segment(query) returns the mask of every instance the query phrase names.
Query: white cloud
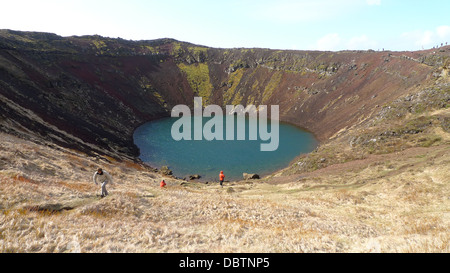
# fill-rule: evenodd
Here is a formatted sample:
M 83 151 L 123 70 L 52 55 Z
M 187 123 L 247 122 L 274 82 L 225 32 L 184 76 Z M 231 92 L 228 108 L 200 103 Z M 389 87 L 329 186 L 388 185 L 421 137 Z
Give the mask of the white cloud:
M 436 46 L 440 46 L 443 43 L 450 42 L 450 26 L 443 25 L 445 26 L 440 26 L 433 30 L 416 30 L 408 32 L 402 33 L 398 42 L 398 44 L 404 48 L 409 48 L 413 50 L 418 50 L 423 48 L 428 49 Z
M 372 6 L 373 5 L 377 5 L 377 6 L 381 5 L 381 0 L 366 0 L 367 4 Z
M 377 42 L 376 42 L 372 40 L 366 35 L 363 35 L 359 36 L 350 38 L 346 44 L 347 45 L 347 49 L 354 50 L 366 50 L 371 49 L 375 50 L 377 46 Z
M 262 2 L 259 6 L 255 7 L 255 16 L 261 19 L 266 19 L 278 22 L 288 23 L 299 22 L 307 22 L 327 20 L 349 13 L 355 8 L 357 7 L 361 0 L 324 0 L 306 1 L 284 0 L 276 1 Z
M 449 40 L 450 38 L 450 26 L 441 26 L 437 28 L 437 34 L 441 39 L 445 39 Z M 446 42 L 448 42 L 447 40 Z
M 431 30 L 415 30 L 403 33 L 397 36 L 397 38 L 387 37 L 376 39 L 365 34 L 351 37 L 346 36 L 341 33 L 331 33 L 324 36 L 317 40 L 313 45 L 309 47 L 312 50 L 330 51 L 349 50 L 369 50 L 367 49 L 379 50 L 383 48 L 390 50 L 400 50 L 398 51 L 429 49 L 450 43 L 450 26 L 444 25 Z
M 316 50 L 327 51 L 333 51 L 338 50 L 341 45 L 342 42 L 340 37 L 339 34 L 335 33 L 331 33 L 326 35 L 318 40 L 316 44 L 314 45 L 312 49 Z
M 377 50 L 377 42 L 373 40 L 366 35 L 362 35 L 348 38 L 343 37 L 337 33 L 331 33 L 324 36 L 318 40 L 314 45 L 309 48 L 313 50 L 328 51 L 351 50 L 366 50 L 370 49 Z
M 412 43 L 416 46 L 422 46 L 427 47 L 432 44 L 432 35 L 433 35 L 432 31 L 430 31 L 414 30 L 416 31 L 406 32 L 401 35 L 402 40 L 403 40 L 408 43 Z

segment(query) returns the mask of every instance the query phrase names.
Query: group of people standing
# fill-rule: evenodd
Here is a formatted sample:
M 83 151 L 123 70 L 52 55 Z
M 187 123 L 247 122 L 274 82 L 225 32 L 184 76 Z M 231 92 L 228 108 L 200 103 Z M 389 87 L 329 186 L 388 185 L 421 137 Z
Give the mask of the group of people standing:
M 223 172 L 224 171 L 220 171 L 219 178 L 220 182 L 220 186 L 223 187 L 223 183 L 225 178 L 225 176 Z M 161 189 L 162 188 L 166 186 L 167 185 L 163 179 L 160 184 Z
M 93 180 L 96 185 L 101 184 L 101 198 L 108 196 L 108 192 L 106 188 L 106 186 L 108 183 L 112 185 L 113 185 L 113 181 L 112 177 L 108 172 L 103 170 L 102 168 L 98 168 L 96 172 L 95 172 L 93 176 Z M 221 187 L 223 187 L 223 183 L 225 178 L 224 172 L 220 170 L 219 179 L 220 183 L 219 181 Z M 160 183 L 160 187 L 163 188 L 167 185 L 164 179 Z

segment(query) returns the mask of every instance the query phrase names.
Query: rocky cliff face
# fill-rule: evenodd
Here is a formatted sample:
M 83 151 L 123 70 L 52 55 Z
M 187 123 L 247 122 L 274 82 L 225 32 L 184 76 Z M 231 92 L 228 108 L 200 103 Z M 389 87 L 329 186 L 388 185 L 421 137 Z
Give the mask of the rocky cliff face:
M 132 136 L 134 129 L 144 122 L 170 115 L 171 108 L 178 104 L 193 105 L 193 96 L 202 96 L 205 104 L 279 105 L 281 120 L 309 129 L 322 141 L 366 119 L 380 110 L 381 106 L 415 90 L 423 88 L 437 79 L 448 77 L 450 47 L 420 52 L 390 52 L 356 51 L 335 52 L 281 51 L 265 49 L 221 49 L 204 47 L 169 39 L 149 41 L 133 41 L 105 38 L 99 36 L 61 37 L 53 34 L 0 30 L 0 118 L 1 130 L 37 141 L 45 141 L 86 152 L 104 154 L 117 158 L 134 158 L 140 153 L 133 143 Z

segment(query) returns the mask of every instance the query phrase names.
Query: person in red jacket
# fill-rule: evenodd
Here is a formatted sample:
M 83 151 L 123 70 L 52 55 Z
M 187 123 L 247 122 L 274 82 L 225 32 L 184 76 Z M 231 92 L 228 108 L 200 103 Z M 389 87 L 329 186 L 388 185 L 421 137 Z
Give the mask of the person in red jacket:
M 164 180 L 162 180 L 160 184 L 160 187 L 163 188 L 167 185 L 166 184 Z
M 225 176 L 223 172 L 224 171 L 220 171 L 220 176 L 219 174 L 220 182 L 220 186 L 223 187 L 223 183 Z

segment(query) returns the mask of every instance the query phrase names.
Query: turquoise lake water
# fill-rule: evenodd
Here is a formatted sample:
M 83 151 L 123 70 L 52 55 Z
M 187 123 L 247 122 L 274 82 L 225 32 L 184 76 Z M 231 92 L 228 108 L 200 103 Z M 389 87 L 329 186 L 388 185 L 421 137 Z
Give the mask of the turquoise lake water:
M 258 133 L 258 140 L 249 140 L 249 119 L 245 119 L 246 128 L 245 140 L 226 140 L 226 128 L 223 129 L 224 140 L 186 140 L 175 141 L 171 135 L 172 125 L 180 118 L 166 118 L 146 123 L 137 129 L 134 134 L 134 143 L 139 147 L 141 160 L 156 168 L 167 166 L 173 171 L 173 175 L 180 178 L 189 177 L 189 175 L 197 174 L 201 175 L 203 181 L 218 181 L 219 174 L 222 169 L 226 176 L 225 180 L 233 181 L 242 179 L 242 173 L 257 173 L 262 177 L 283 168 L 287 167 L 294 158 L 303 153 L 309 153 L 317 147 L 318 143 L 312 134 L 297 127 L 284 123 L 279 123 L 279 143 L 277 151 L 266 152 L 261 151 L 260 144 L 271 142 L 261 140 Z M 192 139 L 194 139 L 194 118 L 191 117 Z M 203 117 L 202 125 L 212 118 Z M 235 122 L 235 139 L 237 139 L 237 122 Z M 271 132 L 271 126 L 269 121 L 267 132 Z

